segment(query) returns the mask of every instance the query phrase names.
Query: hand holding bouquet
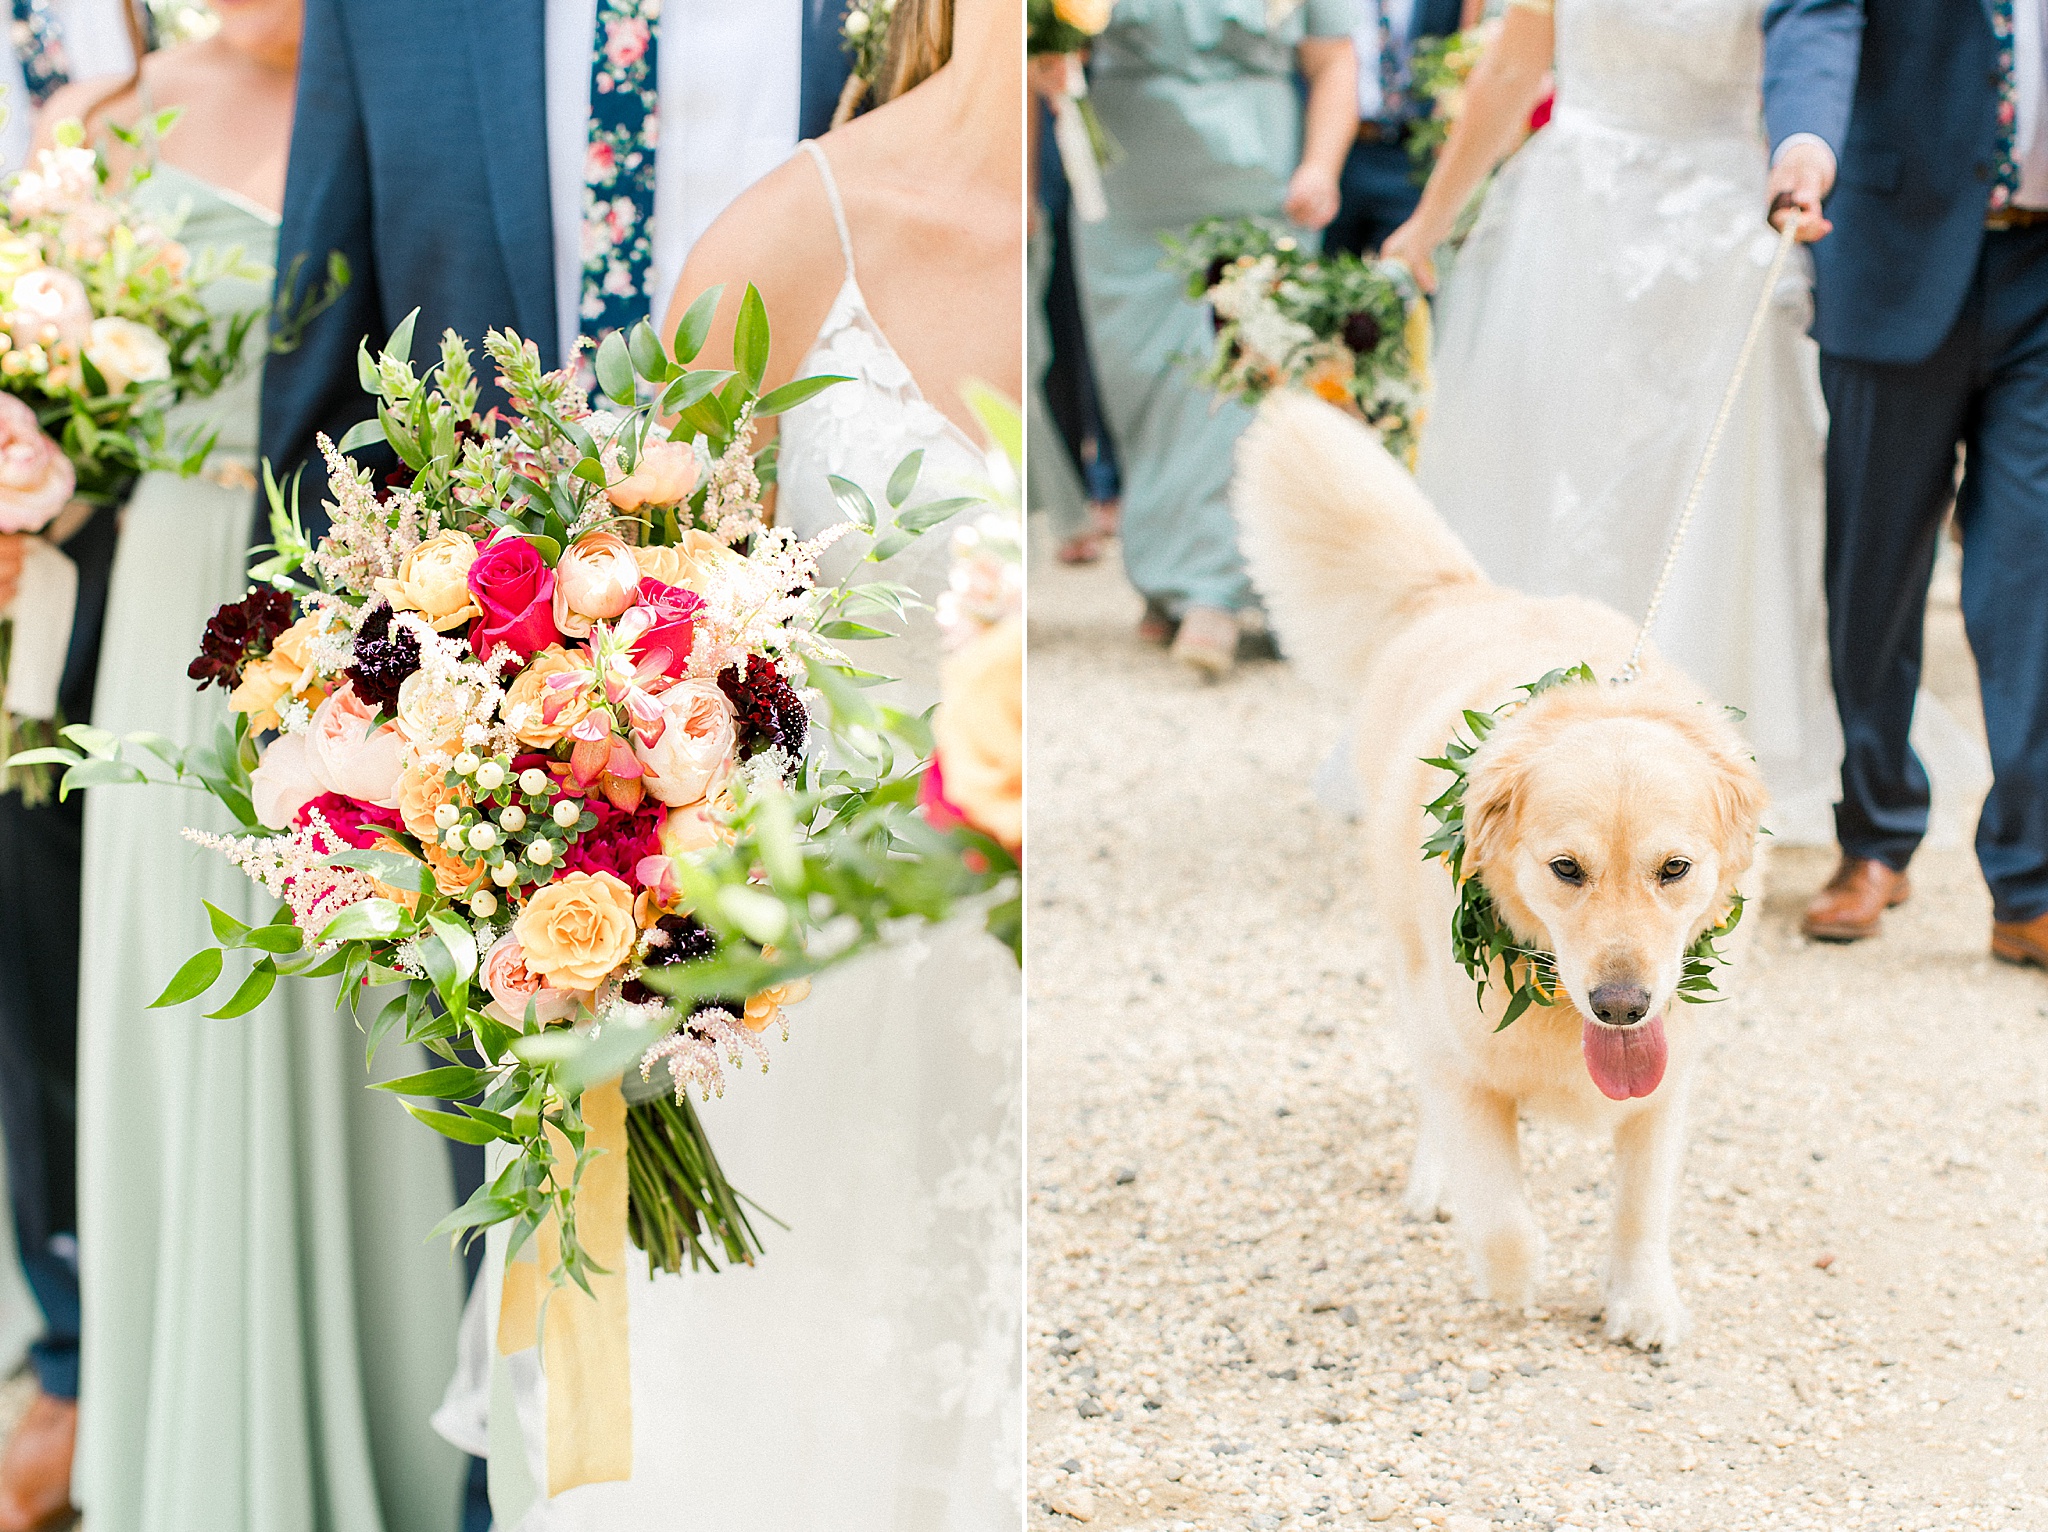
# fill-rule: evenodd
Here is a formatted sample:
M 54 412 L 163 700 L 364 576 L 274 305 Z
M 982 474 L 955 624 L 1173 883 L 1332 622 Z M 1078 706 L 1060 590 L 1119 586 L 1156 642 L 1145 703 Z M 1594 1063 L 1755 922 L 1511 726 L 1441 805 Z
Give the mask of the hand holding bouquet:
M 1301 387 L 1358 415 L 1379 432 L 1389 449 L 1413 463 L 1428 394 L 1429 310 L 1406 267 L 1340 253 L 1311 254 L 1284 228 L 1254 219 L 1211 219 L 1195 226 L 1183 240 L 1168 240 L 1169 260 L 1187 276 L 1189 298 L 1209 301 L 1214 313 L 1215 347 L 1200 376 L 1220 393 L 1254 405 L 1275 387 Z

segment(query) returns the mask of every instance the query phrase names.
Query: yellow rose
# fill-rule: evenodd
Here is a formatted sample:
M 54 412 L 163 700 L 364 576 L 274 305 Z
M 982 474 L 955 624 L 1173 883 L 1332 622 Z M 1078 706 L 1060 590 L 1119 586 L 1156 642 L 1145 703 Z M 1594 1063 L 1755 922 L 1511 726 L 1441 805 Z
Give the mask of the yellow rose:
M 1022 724 L 1023 633 L 1021 623 L 1011 618 L 980 635 L 946 662 L 942 675 L 942 703 L 933 720 L 934 747 L 940 764 L 945 796 L 971 823 L 1014 852 L 1021 846 L 1023 825 L 1023 757 Z
M 401 562 L 398 579 L 377 579 L 376 588 L 395 610 L 419 611 L 439 631 L 448 631 L 481 614 L 468 587 L 468 573 L 477 556 L 476 543 L 464 532 L 449 528 L 418 544 Z
M 1059 20 L 1091 36 L 1098 35 L 1107 27 L 1115 0 L 1054 0 L 1053 9 Z
M 642 574 L 663 584 L 690 590 L 703 596 L 712 582 L 719 574 L 743 567 L 745 560 L 721 540 L 706 532 L 693 529 L 683 533 L 681 541 L 674 545 L 636 547 L 633 552 Z
M 278 706 L 288 698 L 301 698 L 314 707 L 325 697 L 325 688 L 316 686 L 310 644 L 320 627 L 318 613 L 300 617 L 274 641 L 269 656 L 244 666 L 242 680 L 229 695 L 229 710 L 250 714 L 251 728 L 260 731 L 279 728 Z
M 586 667 L 558 645 L 550 645 L 536 653 L 525 669 L 514 679 L 500 708 L 500 717 L 512 730 L 519 743 L 538 749 L 551 749 L 588 712 L 587 692 L 582 688 L 551 689 L 546 685 L 547 677 Z M 545 706 L 551 699 L 562 703 L 553 723 L 546 722 Z
M 592 991 L 609 977 L 630 957 L 637 937 L 631 890 L 611 873 L 572 873 L 534 892 L 513 927 L 529 969 L 542 975 L 548 987 L 568 991 Z

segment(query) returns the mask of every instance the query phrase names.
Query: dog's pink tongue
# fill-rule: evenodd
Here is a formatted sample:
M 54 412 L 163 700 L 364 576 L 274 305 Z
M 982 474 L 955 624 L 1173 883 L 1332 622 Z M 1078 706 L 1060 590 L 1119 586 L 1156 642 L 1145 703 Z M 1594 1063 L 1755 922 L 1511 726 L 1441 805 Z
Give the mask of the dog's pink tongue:
M 1666 1068 L 1667 1048 L 1662 1015 L 1626 1028 L 1609 1027 L 1589 1019 L 1583 1023 L 1582 1049 L 1591 1078 L 1604 1095 L 1616 1101 L 1649 1096 L 1658 1086 Z

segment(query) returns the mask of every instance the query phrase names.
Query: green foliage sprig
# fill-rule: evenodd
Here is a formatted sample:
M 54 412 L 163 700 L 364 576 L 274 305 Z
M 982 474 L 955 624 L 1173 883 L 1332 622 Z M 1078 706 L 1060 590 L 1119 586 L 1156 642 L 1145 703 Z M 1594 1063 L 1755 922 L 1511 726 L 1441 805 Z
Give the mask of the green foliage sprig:
M 1518 942 L 1478 874 L 1466 870 L 1467 835 L 1464 814 L 1470 761 L 1494 730 L 1530 701 L 1561 684 L 1598 684 L 1588 664 L 1557 669 L 1520 688 L 1525 696 L 1488 712 L 1464 710 L 1463 719 L 1470 738 L 1454 734 L 1442 755 L 1424 762 L 1452 773 L 1453 781 L 1425 810 L 1438 824 L 1423 844 L 1423 856 L 1445 862 L 1458 897 L 1452 920 L 1452 955 L 1475 984 L 1475 1003 L 1483 1007 L 1488 983 L 1498 983 L 1507 991 L 1507 1005 L 1495 1031 L 1504 1030 L 1533 1005 L 1554 1005 L 1564 998 L 1554 953 Z M 1728 961 L 1716 945 L 1738 926 L 1745 899 L 1735 892 L 1727 915 L 1688 946 L 1677 997 L 1691 1004 L 1718 1000 L 1713 971 Z

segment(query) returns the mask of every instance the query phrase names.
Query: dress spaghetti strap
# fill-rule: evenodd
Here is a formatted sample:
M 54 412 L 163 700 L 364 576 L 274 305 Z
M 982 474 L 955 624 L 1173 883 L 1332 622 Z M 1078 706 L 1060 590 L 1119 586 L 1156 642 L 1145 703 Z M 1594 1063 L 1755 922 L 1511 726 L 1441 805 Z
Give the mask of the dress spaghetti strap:
M 849 229 L 839 191 L 826 154 L 815 140 L 805 139 L 798 146 L 807 152 L 818 170 L 832 211 L 848 279 L 854 278 L 854 261 Z

